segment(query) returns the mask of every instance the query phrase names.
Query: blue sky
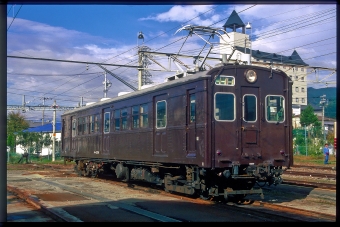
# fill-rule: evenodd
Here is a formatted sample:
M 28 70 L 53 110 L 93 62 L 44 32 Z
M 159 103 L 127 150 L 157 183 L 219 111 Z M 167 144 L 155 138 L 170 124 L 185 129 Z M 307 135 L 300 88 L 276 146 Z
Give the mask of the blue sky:
M 28 57 L 119 64 L 137 65 L 137 45 L 144 45 L 152 51 L 187 54 L 192 55 L 198 54 L 203 45 L 197 37 L 190 37 L 182 47 L 183 41 L 187 34 L 184 30 L 176 34 L 176 30 L 185 25 L 210 26 L 221 29 L 233 10 L 237 12 L 244 23 L 252 22 L 252 50 L 258 50 L 290 56 L 295 49 L 304 61 L 311 66 L 336 68 L 336 4 L 256 5 L 252 4 L 190 5 L 36 5 L 7 4 L 7 55 Z M 85 64 L 77 64 L 7 58 L 7 105 L 21 105 L 23 94 L 28 105 L 36 106 L 42 104 L 42 97 L 52 98 L 44 102 L 49 106 L 54 98 L 59 106 L 76 106 L 83 96 L 84 103 L 96 101 L 103 97 L 103 85 L 104 75 L 103 70 L 91 64 L 87 69 Z M 132 85 L 137 86 L 137 70 L 132 68 L 114 67 L 106 67 Z M 318 74 L 312 73 L 307 76 L 310 81 L 318 79 L 328 83 L 328 87 L 335 87 L 336 74 L 328 70 L 320 70 Z M 111 76 L 106 75 L 112 84 L 106 97 L 115 97 L 119 92 L 132 90 Z M 162 83 L 166 77 L 174 74 L 170 72 L 160 72 L 152 71 L 152 82 L 157 83 Z M 25 114 L 28 119 L 42 119 L 41 113 L 37 111 L 30 111 Z M 167 66 L 168 60 L 163 57 L 155 56 L 155 60 Z M 318 88 L 326 87 L 324 83 L 309 83 L 309 85 Z M 144 40 L 136 39 L 139 31 L 144 33 Z M 47 112 L 44 118 L 51 119 L 53 113 Z M 148 68 L 158 68 L 155 63 Z M 191 64 L 192 60 L 188 60 L 187 64 Z

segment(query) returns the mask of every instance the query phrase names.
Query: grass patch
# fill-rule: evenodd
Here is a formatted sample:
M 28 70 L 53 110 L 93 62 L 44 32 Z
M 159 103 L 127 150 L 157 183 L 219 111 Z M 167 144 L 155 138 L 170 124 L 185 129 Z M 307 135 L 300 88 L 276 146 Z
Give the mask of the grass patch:
M 293 158 L 293 163 L 297 165 L 324 165 L 324 156 L 322 155 L 315 156 L 313 155 L 309 156 L 301 155 L 294 155 Z M 329 166 L 336 166 L 336 158 L 334 155 L 330 155 L 329 158 Z

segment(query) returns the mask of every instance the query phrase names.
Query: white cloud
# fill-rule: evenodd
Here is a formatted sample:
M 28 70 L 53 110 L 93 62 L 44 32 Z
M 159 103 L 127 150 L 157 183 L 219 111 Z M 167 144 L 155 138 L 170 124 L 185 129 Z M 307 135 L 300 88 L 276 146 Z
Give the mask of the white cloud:
M 176 5 L 178 6 L 173 6 L 168 12 L 160 13 L 155 16 L 151 16 L 144 18 L 139 19 L 142 20 L 153 20 L 161 22 L 178 22 L 182 23 L 190 21 L 197 22 L 201 21 L 200 17 L 206 17 L 210 15 L 211 15 L 213 6 L 209 5 L 202 5 L 186 6 L 182 6 Z M 206 12 L 209 11 L 208 13 L 200 16 L 199 15 Z
M 289 55 L 296 49 L 302 58 L 307 64 L 335 68 L 336 64 L 335 54 L 329 54 L 336 51 L 336 22 L 334 17 L 317 24 L 318 20 L 323 19 L 328 10 L 337 7 L 333 5 L 258 5 L 251 7 L 253 5 L 225 5 L 211 6 L 207 5 L 181 6 L 173 6 L 168 12 L 163 12 L 140 19 L 142 23 L 152 22 L 151 30 L 145 32 L 145 45 L 155 51 L 193 55 L 198 54 L 203 47 L 202 40 L 195 36 L 189 37 L 183 46 L 187 31 L 174 35 L 173 25 L 180 27 L 186 24 L 217 27 L 222 27 L 234 8 L 244 23 L 252 22 L 253 49 L 274 53 Z M 7 55 L 79 61 L 102 62 L 122 65 L 126 64 L 137 65 L 137 39 L 126 39 L 122 44 L 111 38 L 95 36 L 77 31 L 17 18 L 7 33 Z M 7 58 L 7 89 L 9 93 L 7 99 L 9 104 L 21 104 L 22 97 L 25 93 L 27 101 L 35 100 L 41 102 L 38 97 L 59 95 L 59 105 L 68 106 L 74 106 L 84 96 L 84 102 L 97 100 L 103 96 L 103 89 L 104 71 L 97 66 L 91 64 L 87 70 L 86 65 L 44 61 L 27 60 Z M 130 83 L 136 85 L 137 75 L 137 70 L 122 67 L 104 66 Z M 113 83 L 107 94 L 111 97 L 117 96 L 118 92 L 131 90 L 111 75 L 106 76 Z M 153 82 L 162 83 L 164 79 L 174 73 L 169 73 L 150 71 Z M 166 68 L 170 61 L 165 57 L 154 56 Z M 186 64 L 193 66 L 192 59 L 180 59 Z M 149 68 L 158 68 L 157 64 L 151 64 Z M 7 22 L 9 25 L 13 18 L 8 17 Z M 326 72 L 320 76 L 327 76 L 331 72 Z M 216 36 L 213 42 L 219 42 Z M 329 13 L 329 18 L 336 14 Z M 336 73 L 330 79 L 336 78 Z M 166 26 L 168 21 L 171 26 Z M 177 68 L 172 62 L 172 67 Z

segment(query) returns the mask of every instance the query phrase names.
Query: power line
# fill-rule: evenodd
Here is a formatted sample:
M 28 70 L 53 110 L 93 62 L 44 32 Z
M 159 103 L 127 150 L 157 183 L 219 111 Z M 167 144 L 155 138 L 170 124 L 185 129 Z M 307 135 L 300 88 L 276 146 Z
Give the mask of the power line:
M 15 16 L 11 22 L 8 28 L 7 27 L 7 31 L 8 31 L 12 24 L 14 20 L 18 14 L 20 10 L 22 7 L 22 5 L 21 5 Z

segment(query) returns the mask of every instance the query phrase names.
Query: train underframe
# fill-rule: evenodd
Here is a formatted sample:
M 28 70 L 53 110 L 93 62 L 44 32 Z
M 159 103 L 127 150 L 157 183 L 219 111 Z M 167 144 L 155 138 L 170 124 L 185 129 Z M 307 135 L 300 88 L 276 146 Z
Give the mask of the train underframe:
M 132 181 L 143 181 L 161 186 L 166 191 L 174 193 L 180 193 L 192 196 L 198 196 L 204 199 L 223 199 L 229 201 L 239 201 L 248 195 L 257 194 L 264 198 L 263 192 L 261 187 L 265 185 L 276 185 L 282 182 L 281 176 L 283 172 L 281 165 L 276 167 L 270 164 L 263 163 L 259 165 L 245 166 L 235 164 L 229 168 L 218 168 L 212 169 L 189 165 L 177 165 L 166 164 L 111 160 L 106 161 L 86 159 L 78 159 L 76 160 L 65 158 L 66 161 L 76 161 L 75 170 L 79 176 L 96 177 L 102 174 L 112 174 L 117 178 L 125 182 Z

